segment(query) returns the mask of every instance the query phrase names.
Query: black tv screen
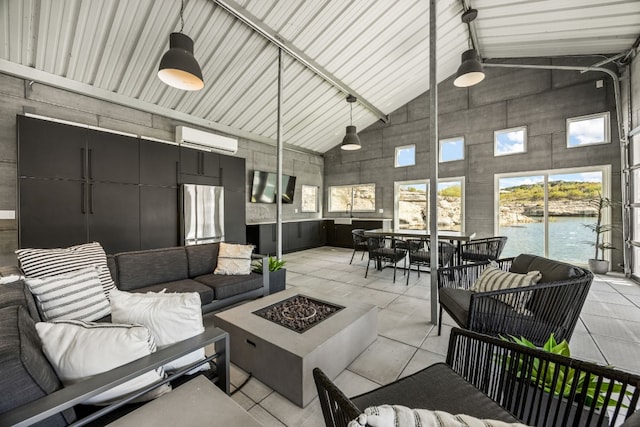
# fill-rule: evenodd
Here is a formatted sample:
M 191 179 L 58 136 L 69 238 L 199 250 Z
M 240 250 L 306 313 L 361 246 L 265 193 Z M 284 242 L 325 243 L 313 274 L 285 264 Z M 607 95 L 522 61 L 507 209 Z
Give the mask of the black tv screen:
M 255 170 L 254 173 L 252 187 L 251 199 L 250 201 L 254 203 L 276 203 L 276 198 L 277 176 L 275 173 L 259 171 Z M 294 193 L 296 180 L 296 176 L 290 176 L 282 174 L 282 182 L 283 194 L 281 199 L 283 203 L 293 203 Z

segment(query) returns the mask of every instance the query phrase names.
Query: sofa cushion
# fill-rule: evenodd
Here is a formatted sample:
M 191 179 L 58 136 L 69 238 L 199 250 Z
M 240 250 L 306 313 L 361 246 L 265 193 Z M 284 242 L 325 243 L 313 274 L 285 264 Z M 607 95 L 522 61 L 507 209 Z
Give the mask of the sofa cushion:
M 110 311 L 109 303 L 101 285 L 98 273 L 98 269 L 94 266 L 89 266 L 88 268 L 48 277 L 34 278 L 26 278 L 25 281 L 35 297 L 45 322 L 57 319 L 69 319 L 90 321 L 97 320 L 108 315 Z
M 66 248 L 42 249 L 19 249 L 15 251 L 22 269 L 27 277 L 33 277 L 38 278 L 67 273 L 88 267 L 94 264 L 98 269 L 101 283 L 107 295 L 115 286 L 107 265 L 107 260 L 105 252 L 99 242 L 93 242 Z
M 129 291 L 148 286 L 162 283 L 176 281 L 188 278 L 188 264 L 186 252 L 183 246 L 182 247 L 168 248 L 128 252 L 120 253 L 115 255 L 117 265 L 119 289 Z
M 0 307 L 0 388 L 2 395 L 0 402 L 0 414 L 40 398 L 61 388 L 58 378 L 41 350 L 41 343 L 36 331 L 34 321 L 23 306 Z M 63 426 L 75 420 L 75 414 L 72 408 L 45 420 L 39 425 L 56 426 Z
M 17 280 L 10 283 L 0 285 L 0 308 L 15 306 L 22 306 L 26 308 L 30 316 L 36 321 L 40 321 L 40 315 L 36 307 L 33 297 L 27 287 L 23 280 Z
M 251 255 L 255 247 L 252 245 L 230 244 L 222 242 L 219 249 L 217 264 L 213 274 L 226 275 L 248 275 L 251 271 Z
M 467 382 L 444 363 L 436 363 L 414 374 L 367 393 L 351 398 L 358 408 L 362 410 L 367 407 L 388 404 L 402 405 L 411 408 L 419 408 L 431 410 L 439 410 L 455 414 L 462 413 L 479 418 L 493 419 L 508 422 L 520 422 L 516 418 L 479 390 Z
M 455 288 L 441 288 L 439 291 L 439 296 L 440 304 L 448 309 L 447 312 L 453 317 L 457 324 L 464 328 L 468 327 L 467 322 L 471 296 L 472 292 L 468 290 Z
M 196 277 L 195 280 L 204 284 L 210 287 L 214 290 L 214 299 L 220 300 L 263 287 L 263 279 L 262 275 L 255 273 L 251 273 L 248 275 L 221 275 L 209 274 Z
M 131 291 L 136 293 L 153 292 L 160 292 L 164 290 L 168 293 L 183 292 L 197 292 L 200 296 L 202 305 L 208 304 L 214 300 L 214 291 L 212 288 L 192 279 L 185 279 L 177 281 L 168 282 L 136 289 Z
M 565 280 L 582 276 L 583 274 L 581 269 L 572 265 L 558 261 L 552 260 L 539 256 L 528 254 L 521 254 L 514 258 L 510 270 L 512 272 L 523 274 L 533 270 L 539 270 L 542 276 L 538 283 L 545 283 Z
M 212 273 L 217 265 L 217 260 L 220 244 L 218 243 L 212 243 L 208 244 L 202 244 L 185 246 L 188 260 L 189 277 L 194 277 L 206 274 Z

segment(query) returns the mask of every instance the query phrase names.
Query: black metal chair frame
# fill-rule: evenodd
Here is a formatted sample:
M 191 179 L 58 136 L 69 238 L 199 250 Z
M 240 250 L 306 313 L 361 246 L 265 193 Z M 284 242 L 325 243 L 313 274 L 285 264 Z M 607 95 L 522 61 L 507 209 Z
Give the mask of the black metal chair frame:
M 583 274 L 577 277 L 559 281 L 540 283 L 530 286 L 484 292 L 471 292 L 466 328 L 482 333 L 495 336 L 506 335 L 523 336 L 539 346 L 543 345 L 553 333 L 557 341 L 570 340 L 593 279 L 593 274 L 587 270 L 574 267 Z M 447 288 L 470 290 L 490 262 L 486 261 L 478 263 L 447 267 L 438 269 L 438 291 Z M 525 313 L 515 311 L 509 304 L 501 303 L 506 299 L 527 301 Z M 438 336 L 441 332 L 443 309 L 455 319 L 453 310 L 440 302 L 440 316 L 438 324 Z M 509 271 L 514 258 L 494 260 L 502 270 Z
M 350 262 L 351 265 L 357 251 L 362 251 L 361 262 L 363 259 L 365 254 L 368 250 L 367 244 L 367 240 L 364 234 L 365 229 L 353 229 L 352 232 L 353 245 L 354 249 Z
M 408 287 L 411 266 L 413 265 L 417 266 L 418 276 L 420 278 L 420 267 L 423 266 L 429 268 L 431 267 L 430 254 L 430 240 L 427 238 L 423 239 L 412 239 L 406 240 L 407 244 L 409 263 L 409 268 L 407 272 L 406 283 Z M 440 267 L 449 265 L 454 257 L 457 248 L 451 243 L 443 241 L 438 241 L 438 264 Z
M 387 239 L 383 237 L 373 237 L 369 236 L 367 239 L 368 252 L 369 256 L 365 273 L 365 278 L 367 278 L 369 266 L 371 261 L 374 260 L 378 269 L 382 269 L 384 262 L 392 263 L 394 268 L 393 281 L 395 284 L 397 266 L 397 262 L 403 259 L 406 256 L 407 250 L 398 248 L 393 242 L 388 246 L 386 245 Z
M 476 262 L 494 260 L 499 258 L 507 242 L 507 237 L 501 236 L 487 238 L 475 239 L 461 245 L 460 252 L 460 259 L 464 262 Z
M 484 393 L 506 411 L 525 424 L 548 427 L 617 425 L 640 409 L 640 375 L 624 372 L 616 369 L 547 352 L 540 349 L 533 349 L 493 337 L 466 330 L 455 328 L 451 331 L 445 365 L 475 388 Z M 358 408 L 318 367 L 313 372 L 326 427 L 346 427 L 349 421 L 355 419 L 366 408 Z M 411 388 L 419 388 L 426 401 L 431 396 L 442 398 L 449 391 L 433 385 L 424 373 L 428 368 L 383 387 L 356 397 L 380 405 L 387 403 L 403 405 L 402 393 L 398 394 L 394 402 L 376 402 L 376 395 L 389 396 L 382 389 L 397 384 L 407 386 L 398 388 L 411 394 Z M 465 413 L 465 396 L 451 396 L 451 401 L 459 403 L 459 413 Z M 567 378 L 572 372 L 574 379 L 584 375 L 584 381 L 567 382 Z M 599 395 L 600 399 L 587 398 L 587 389 L 591 384 L 593 396 Z M 637 415 L 623 427 L 637 426 Z M 557 390 L 556 396 L 543 391 L 545 387 L 549 390 Z M 617 392 L 608 391 L 605 384 L 611 384 L 610 389 Z M 599 404 L 610 411 L 598 409 Z M 419 384 L 414 384 L 418 377 L 422 380 Z M 429 403 L 425 401 L 424 408 L 430 408 Z

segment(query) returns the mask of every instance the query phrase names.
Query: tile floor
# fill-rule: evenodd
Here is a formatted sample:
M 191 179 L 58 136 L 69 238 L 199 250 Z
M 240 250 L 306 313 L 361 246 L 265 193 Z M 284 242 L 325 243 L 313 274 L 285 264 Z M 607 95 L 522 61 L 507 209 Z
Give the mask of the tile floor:
M 378 271 L 370 268 L 368 278 L 364 278 L 367 257 L 361 261 L 359 252 L 350 266 L 351 249 L 323 247 L 285 255 L 287 274 L 287 287 L 312 288 L 316 291 L 371 303 L 379 306 L 378 339 L 368 348 L 344 371 L 334 381 L 349 396 L 357 395 L 413 373 L 436 362 L 444 361 L 450 328 L 453 323 L 445 314 L 442 337 L 437 336 L 437 328 L 430 323 L 430 274 L 422 274 L 420 278 L 412 271 L 408 287 L 400 270 L 396 283 L 392 283 L 393 269 Z M 595 278 L 570 344 L 573 357 L 611 365 L 640 374 L 640 286 L 615 273 Z M 298 407 L 253 377 L 233 398 L 237 402 L 265 426 L 321 427 L 325 424 L 317 398 L 305 408 Z M 232 390 L 248 378 L 246 373 L 232 365 L 231 374 Z

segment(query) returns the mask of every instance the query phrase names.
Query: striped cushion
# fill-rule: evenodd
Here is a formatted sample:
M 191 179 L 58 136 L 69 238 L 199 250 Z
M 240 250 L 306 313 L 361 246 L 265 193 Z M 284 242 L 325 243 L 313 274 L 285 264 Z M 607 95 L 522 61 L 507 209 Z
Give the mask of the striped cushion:
M 95 267 L 88 268 L 54 276 L 39 278 L 26 278 L 25 282 L 34 296 L 42 312 L 43 320 L 48 321 L 59 319 L 67 319 L 91 321 L 100 319 L 110 314 L 110 306 L 102 287 Z
M 484 292 L 523 287 L 536 284 L 542 276 L 538 270 L 530 271 L 525 274 L 521 274 L 504 271 L 499 268 L 490 265 L 484 269 L 471 290 L 475 292 Z M 501 301 L 514 307 L 518 312 L 523 313 L 527 311 L 525 307 L 531 294 L 529 293 L 523 293 L 519 295 L 514 294 L 508 295 L 502 295 L 498 297 Z
M 15 251 L 21 267 L 26 276 L 34 278 L 44 277 L 67 273 L 94 265 L 98 267 L 98 272 L 102 286 L 107 296 L 115 286 L 107 265 L 107 258 L 104 250 L 98 241 L 66 248 L 46 249 L 19 249 Z
M 42 343 L 43 351 L 64 385 L 74 384 L 94 375 L 105 372 L 155 352 L 156 344 L 152 334 L 145 326 L 137 325 L 86 322 L 70 320 L 63 320 L 52 322 L 38 322 L 35 326 Z M 163 368 L 157 368 L 88 399 L 82 403 L 99 405 L 111 403 L 130 393 L 166 378 Z M 171 387 L 167 384 L 153 390 L 137 398 L 132 402 L 140 402 L 150 400 L 170 391 Z

